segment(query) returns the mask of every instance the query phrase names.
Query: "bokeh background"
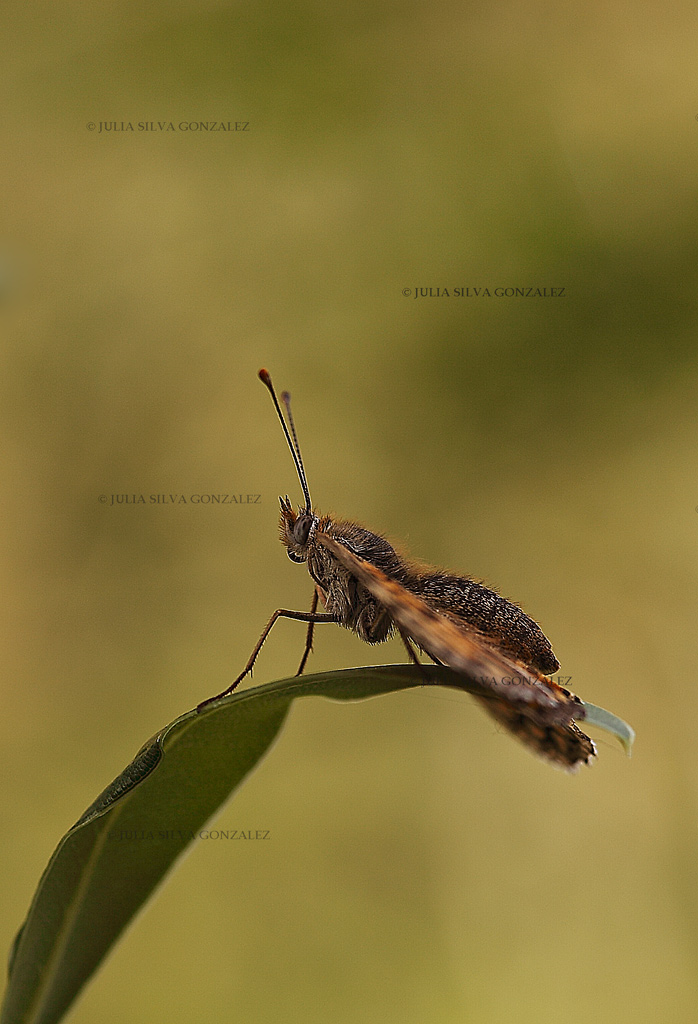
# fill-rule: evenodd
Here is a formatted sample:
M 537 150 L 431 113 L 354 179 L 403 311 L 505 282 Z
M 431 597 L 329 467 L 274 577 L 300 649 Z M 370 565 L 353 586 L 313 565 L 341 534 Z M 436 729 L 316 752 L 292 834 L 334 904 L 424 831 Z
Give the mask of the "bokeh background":
M 693 1019 L 698 991 L 696 676 L 698 485 L 696 471 L 698 136 L 694 5 L 506 3 L 236 4 L 16 3 L 3 4 L 2 229 L 0 256 L 3 663 L 1 774 L 0 947 L 8 948 L 57 840 L 152 733 L 235 677 L 274 607 L 307 608 L 312 591 L 304 568 L 290 564 L 276 538 L 277 494 L 301 495 L 258 367 L 291 390 L 314 502 L 394 537 L 421 559 L 483 577 L 541 621 L 576 692 L 630 720 L 639 735 L 632 760 L 600 733 L 598 763 L 572 778 L 536 760 L 491 724 L 468 696 L 419 690 L 353 705 L 307 700 L 296 706 L 276 747 L 214 823 L 221 829 L 269 829 L 268 842 L 199 842 L 136 921 L 73 1011 L 71 1021 L 243 1019 L 259 1022 L 607 1022 Z M 336 627 L 318 629 L 314 670 L 404 660 L 400 644 L 371 649 Z M 256 683 L 291 675 L 302 650 L 303 626 L 280 623 L 260 656 Z M 99 131 L 99 122 L 250 122 L 246 132 Z M 557 297 L 414 296 L 416 288 L 565 288 Z M 150 494 L 260 494 L 251 505 L 149 504 Z M 145 495 L 148 505 L 111 505 L 111 494 Z

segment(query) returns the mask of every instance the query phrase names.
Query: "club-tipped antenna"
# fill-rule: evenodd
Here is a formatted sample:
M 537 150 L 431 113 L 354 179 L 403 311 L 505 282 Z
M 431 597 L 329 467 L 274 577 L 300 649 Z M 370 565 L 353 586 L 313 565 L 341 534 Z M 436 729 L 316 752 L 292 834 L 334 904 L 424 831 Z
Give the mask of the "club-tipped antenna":
M 290 396 L 287 391 L 282 393 L 282 399 L 285 405 L 291 428 L 291 434 L 289 431 L 273 386 L 270 374 L 266 369 L 262 368 L 258 373 L 260 379 L 270 392 L 290 450 L 294 461 L 306 504 L 306 509 L 309 513 L 312 509 L 310 495 L 293 419 L 290 407 Z

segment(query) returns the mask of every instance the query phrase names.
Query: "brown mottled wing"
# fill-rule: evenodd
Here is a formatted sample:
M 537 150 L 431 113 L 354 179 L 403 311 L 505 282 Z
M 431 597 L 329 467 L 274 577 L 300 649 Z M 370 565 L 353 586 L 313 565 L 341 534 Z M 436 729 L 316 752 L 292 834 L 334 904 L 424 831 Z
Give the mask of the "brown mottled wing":
M 499 697 L 486 698 L 477 697 L 491 716 L 537 754 L 568 771 L 574 771 L 582 764 L 591 764 L 596 755 L 596 749 L 594 743 L 577 725 L 573 719 L 560 722 L 547 722 L 541 717 L 529 710 L 519 709 L 513 704 Z
M 370 563 L 360 558 L 325 533 L 319 531 L 316 538 L 386 609 L 395 623 L 421 647 L 449 667 L 464 675 L 475 685 L 474 692 L 493 717 L 537 753 L 568 769 L 590 762 L 596 754 L 594 744 L 576 725 L 572 718 L 584 718 L 584 708 L 579 698 L 550 679 L 523 666 L 455 624 Z

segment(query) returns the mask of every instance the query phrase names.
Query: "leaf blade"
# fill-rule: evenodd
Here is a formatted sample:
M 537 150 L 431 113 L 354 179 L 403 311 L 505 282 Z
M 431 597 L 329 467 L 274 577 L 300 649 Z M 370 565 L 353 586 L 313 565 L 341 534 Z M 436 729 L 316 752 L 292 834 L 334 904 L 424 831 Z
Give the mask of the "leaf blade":
M 586 725 L 593 725 L 615 735 L 621 744 L 627 756 L 630 757 L 635 739 L 635 732 L 629 724 L 617 716 L 607 710 L 585 701 L 583 703 L 585 714 L 583 719 Z
M 202 828 L 255 767 L 276 739 L 295 698 L 320 695 L 333 700 L 359 700 L 425 684 L 425 674 L 414 666 L 395 666 L 346 670 L 292 678 L 236 692 L 205 708 L 201 714 L 190 711 L 159 731 L 91 805 L 60 842 L 40 881 L 25 923 L 13 947 L 9 982 L 0 1019 L 0 1024 L 57 1024 L 128 924 Z M 429 666 L 428 682 L 480 694 L 486 691 L 477 682 L 446 668 Z M 603 711 L 607 723 L 622 721 Z M 603 725 L 598 716 L 587 720 Z

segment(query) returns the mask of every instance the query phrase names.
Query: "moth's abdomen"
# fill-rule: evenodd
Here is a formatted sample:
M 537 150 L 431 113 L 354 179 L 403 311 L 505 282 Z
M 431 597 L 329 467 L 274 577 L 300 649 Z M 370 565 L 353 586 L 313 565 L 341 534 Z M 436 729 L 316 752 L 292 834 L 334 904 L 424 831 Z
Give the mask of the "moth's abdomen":
M 549 675 L 559 669 L 559 663 L 547 638 L 536 622 L 527 615 L 516 605 L 476 581 L 443 573 L 434 573 L 411 579 L 405 585 L 409 590 L 456 622 L 462 621 L 498 647 L 532 668 Z

